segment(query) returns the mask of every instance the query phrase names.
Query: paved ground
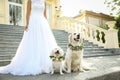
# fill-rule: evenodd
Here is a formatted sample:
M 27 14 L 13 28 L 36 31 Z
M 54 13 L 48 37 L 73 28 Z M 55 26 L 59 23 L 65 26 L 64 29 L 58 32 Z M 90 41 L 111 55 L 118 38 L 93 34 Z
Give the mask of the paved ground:
M 95 57 L 86 58 L 84 59 L 91 67 L 95 67 L 96 69 L 97 70 L 92 70 L 87 72 L 81 73 L 78 72 L 76 73 L 67 74 L 67 73 L 62 76 L 57 73 L 53 75 L 48 74 L 44 74 L 35 76 L 14 76 L 9 74 L 7 75 L 0 75 L 0 80 L 120 80 L 120 55 L 115 55 L 117 56 L 111 56 Z

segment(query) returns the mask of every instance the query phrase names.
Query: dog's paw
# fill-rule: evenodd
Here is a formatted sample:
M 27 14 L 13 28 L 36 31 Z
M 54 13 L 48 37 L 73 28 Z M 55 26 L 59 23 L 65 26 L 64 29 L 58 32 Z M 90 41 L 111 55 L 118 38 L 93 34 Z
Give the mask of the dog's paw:
M 51 75 L 55 74 L 53 73 L 55 72 L 51 72 Z
M 62 73 L 61 71 L 60 75 L 64 75 L 63 71 Z
M 87 70 L 82 69 L 78 71 L 82 72 L 85 72 Z
M 66 71 L 67 73 L 71 73 L 71 71 Z

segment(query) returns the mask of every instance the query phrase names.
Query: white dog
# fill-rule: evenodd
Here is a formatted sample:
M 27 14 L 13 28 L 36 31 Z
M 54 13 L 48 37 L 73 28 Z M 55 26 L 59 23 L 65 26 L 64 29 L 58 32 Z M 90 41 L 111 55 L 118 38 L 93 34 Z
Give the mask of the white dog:
M 83 73 L 84 70 L 82 65 L 83 55 L 83 38 L 82 34 L 78 33 L 71 33 L 69 36 L 69 40 L 68 38 L 69 41 L 67 50 L 65 58 L 65 66 L 67 70 L 68 73 L 71 73 L 71 71 L 82 71 Z
M 64 51 L 59 47 L 54 49 L 53 49 L 51 53 L 50 57 L 52 61 L 52 63 L 51 74 L 55 74 L 54 73 L 55 70 L 60 72 L 61 76 L 63 73 L 63 69 L 64 69 L 63 65 L 64 57 Z

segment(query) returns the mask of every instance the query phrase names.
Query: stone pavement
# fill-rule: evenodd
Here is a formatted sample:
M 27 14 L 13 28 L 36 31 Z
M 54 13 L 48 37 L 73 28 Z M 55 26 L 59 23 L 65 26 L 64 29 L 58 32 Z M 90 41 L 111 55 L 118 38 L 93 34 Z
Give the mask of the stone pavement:
M 14 76 L 9 74 L 5 75 L 0 75 L 0 80 L 120 80 L 120 55 L 116 55 L 114 56 L 106 56 L 94 57 L 84 58 L 84 59 L 88 64 L 89 66 L 97 68 L 95 69 L 97 70 L 92 70 L 85 72 L 82 73 L 81 71 L 79 74 L 79 72 L 68 74 L 66 73 L 62 76 L 58 74 L 60 73 L 53 74 L 55 75 L 48 74 L 44 74 L 33 76 Z

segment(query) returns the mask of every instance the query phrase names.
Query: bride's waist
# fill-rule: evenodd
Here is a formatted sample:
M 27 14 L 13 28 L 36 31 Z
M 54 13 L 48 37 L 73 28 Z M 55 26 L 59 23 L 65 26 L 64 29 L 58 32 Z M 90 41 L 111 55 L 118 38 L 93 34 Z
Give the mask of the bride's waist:
M 31 10 L 31 14 L 36 14 L 43 15 L 44 11 L 44 9 L 38 9 L 34 8 Z
M 38 4 L 33 4 L 32 7 L 32 9 L 44 9 L 44 3 L 43 5 L 41 4 L 42 5 Z

